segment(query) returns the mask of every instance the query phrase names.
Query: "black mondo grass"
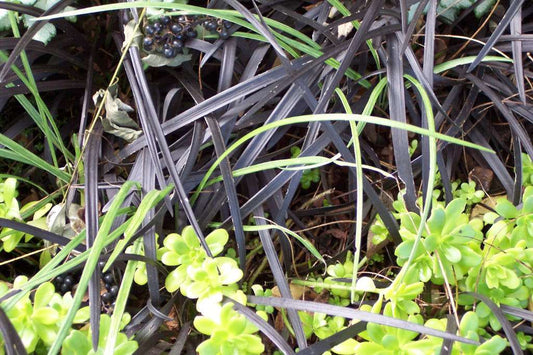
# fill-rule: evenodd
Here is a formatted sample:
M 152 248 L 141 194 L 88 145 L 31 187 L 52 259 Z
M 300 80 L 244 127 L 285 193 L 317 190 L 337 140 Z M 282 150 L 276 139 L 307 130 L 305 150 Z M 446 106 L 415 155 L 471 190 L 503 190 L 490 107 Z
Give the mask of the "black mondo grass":
M 46 9 L 38 2 L 0 4 L 0 344 L 8 354 L 71 352 L 73 346 L 105 353 L 218 353 L 225 347 L 237 353 L 359 353 L 408 349 L 471 353 L 477 348 L 519 354 L 533 350 L 532 313 L 527 309 L 533 293 L 533 228 L 533 56 L 533 4 L 527 1 L 462 0 L 458 1 L 274 1 L 191 1 L 60 2 Z M 39 36 L 53 32 L 44 44 Z M 43 325 L 54 337 L 43 336 Z

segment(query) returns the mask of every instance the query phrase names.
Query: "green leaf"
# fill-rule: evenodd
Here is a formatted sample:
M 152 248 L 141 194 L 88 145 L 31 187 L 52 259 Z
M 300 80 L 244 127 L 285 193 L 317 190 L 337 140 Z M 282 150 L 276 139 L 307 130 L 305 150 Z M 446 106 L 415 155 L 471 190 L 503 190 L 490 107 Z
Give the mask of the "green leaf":
M 216 256 L 222 252 L 229 238 L 227 231 L 223 229 L 216 229 L 210 233 L 205 239 L 208 246 L 213 256 Z
M 507 219 L 511 219 L 516 218 L 518 212 L 516 208 L 511 202 L 504 198 L 500 199 L 495 207 L 496 212 L 501 216 Z
M 503 338 L 497 335 L 480 345 L 476 350 L 474 354 L 477 355 L 489 355 L 498 354 L 504 350 L 507 346 L 507 341 Z
M 447 205 L 446 210 L 446 219 L 450 221 L 452 221 L 460 215 L 464 210 L 466 206 L 466 202 L 463 198 L 458 198 L 453 200 Z
M 96 107 L 100 104 L 101 100 L 105 100 L 105 117 L 102 121 L 104 131 L 131 142 L 139 137 L 142 133 L 137 124 L 129 117 L 129 113 L 134 111 L 132 107 L 122 102 L 118 97 L 118 91 L 116 84 L 109 87 L 108 90 L 100 90 L 92 97 Z
M 55 293 L 55 289 L 52 283 L 48 282 L 41 284 L 36 291 L 34 299 L 34 305 L 35 309 L 47 306 L 54 295 Z
M 160 67 L 164 66 L 175 67 L 179 66 L 183 63 L 191 60 L 192 56 L 191 54 L 179 54 L 173 58 L 167 58 L 160 54 L 152 53 L 142 58 L 142 62 L 147 65 L 153 67 Z
M 458 263 L 461 259 L 461 252 L 455 247 L 449 244 L 447 244 L 444 248 L 444 255 L 447 260 L 452 263 Z
M 48 307 L 41 307 L 43 308 L 39 308 L 35 309 L 32 315 L 32 320 L 37 323 L 39 323 L 45 325 L 52 325 L 58 322 L 59 318 L 59 314 L 55 309 Z
M 439 208 L 439 209 L 434 210 L 431 216 L 428 220 L 427 222 L 428 226 L 431 231 L 432 234 L 440 234 L 442 231 L 445 225 L 447 218 L 447 214 L 443 209 Z
M 186 269 L 178 267 L 174 270 L 168 274 L 165 280 L 165 287 L 169 292 L 173 292 L 177 291 L 184 282 L 186 279 Z
M 475 7 L 474 11 L 475 17 L 479 18 L 488 13 L 494 5 L 496 1 L 497 0 L 483 0 L 479 5 Z
M 476 333 L 479 327 L 479 321 L 478 316 L 475 312 L 469 311 L 464 314 L 461 320 L 459 328 L 461 336 L 466 336 L 469 332 L 473 332 Z
M 92 349 L 91 344 L 86 335 L 79 331 L 74 329 L 70 334 L 63 343 L 62 354 L 67 355 L 85 355 L 89 354 Z

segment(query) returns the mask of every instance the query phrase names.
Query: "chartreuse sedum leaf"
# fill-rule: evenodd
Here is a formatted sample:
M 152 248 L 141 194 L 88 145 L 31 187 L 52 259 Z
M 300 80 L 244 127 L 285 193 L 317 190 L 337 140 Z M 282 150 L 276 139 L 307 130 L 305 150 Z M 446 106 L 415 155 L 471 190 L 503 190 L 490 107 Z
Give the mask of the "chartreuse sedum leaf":
M 198 353 L 202 355 L 221 354 L 260 354 L 264 353 L 265 349 L 260 337 L 255 334 L 258 330 L 247 318 L 233 309 L 231 303 L 226 303 L 217 310 L 209 314 L 198 316 L 194 319 L 194 327 L 203 334 L 210 335 L 209 339 L 201 343 L 196 349 Z M 260 315 L 265 315 L 261 312 Z

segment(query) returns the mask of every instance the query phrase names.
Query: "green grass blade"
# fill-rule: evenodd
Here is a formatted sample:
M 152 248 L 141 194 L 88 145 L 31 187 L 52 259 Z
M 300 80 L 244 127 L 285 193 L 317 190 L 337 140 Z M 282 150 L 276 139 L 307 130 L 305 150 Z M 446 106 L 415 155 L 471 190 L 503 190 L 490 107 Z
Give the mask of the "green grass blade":
M 297 240 L 315 257 L 326 266 L 327 265 L 324 259 L 318 250 L 314 247 L 312 243 L 305 238 L 292 231 L 291 230 L 276 224 L 270 224 L 268 225 L 244 225 L 242 230 L 249 232 L 258 232 L 258 231 L 275 229 L 280 231 L 286 235 L 289 235 L 293 237 Z M 262 217 L 254 217 L 257 218 L 262 219 Z
M 355 300 L 355 288 L 356 284 L 360 258 L 360 254 L 362 242 L 363 214 L 363 175 L 361 149 L 360 148 L 358 127 L 355 121 L 350 121 L 350 127 L 354 148 L 356 176 L 356 227 L 354 244 L 355 244 L 353 268 L 352 275 L 352 290 L 350 294 L 350 297 L 352 304 Z M 341 101 L 343 107 L 347 114 L 352 114 L 352 110 L 346 97 L 342 91 L 337 87 L 336 92 Z
M 468 56 L 459 58 L 448 61 L 435 65 L 433 72 L 436 74 L 438 74 L 456 67 L 462 65 L 471 64 L 475 60 L 476 56 Z M 512 63 L 513 61 L 512 59 L 498 56 L 487 56 L 482 59 L 482 62 L 501 62 Z
M 371 123 L 383 126 L 402 129 L 416 133 L 425 135 L 448 142 L 483 151 L 494 153 L 491 149 L 449 136 L 416 126 L 369 115 L 351 114 L 321 114 L 317 115 L 305 115 L 288 118 L 267 124 L 252 131 L 245 135 L 230 146 L 227 149 L 214 163 L 205 174 L 197 189 L 191 198 L 191 203 L 194 203 L 202 190 L 214 171 L 223 159 L 230 155 L 236 148 L 257 135 L 272 129 L 284 126 L 310 122 L 331 121 L 349 121 Z
M 120 240 L 117 244 L 102 271 L 106 272 L 130 241 L 134 234 L 142 223 L 150 209 L 154 208 L 174 187 L 174 185 L 170 184 L 163 190 L 153 190 L 148 192 L 144 198 L 143 198 L 134 215 L 130 220 L 124 234 L 124 238 Z
M 88 258 L 82 273 L 78 287 L 73 299 L 72 307 L 67 314 L 57 334 L 57 338 L 51 346 L 49 350 L 48 354 L 58 354 L 62 343 L 70 330 L 75 315 L 80 306 L 82 300 L 88 285 L 89 280 L 98 262 L 101 253 L 106 244 L 112 241 L 109 237 L 109 232 L 113 222 L 118 214 L 122 204 L 132 188 L 139 185 L 131 181 L 126 181 L 116 195 L 110 208 L 106 214 L 103 220 L 97 235 L 93 246 L 88 252 Z

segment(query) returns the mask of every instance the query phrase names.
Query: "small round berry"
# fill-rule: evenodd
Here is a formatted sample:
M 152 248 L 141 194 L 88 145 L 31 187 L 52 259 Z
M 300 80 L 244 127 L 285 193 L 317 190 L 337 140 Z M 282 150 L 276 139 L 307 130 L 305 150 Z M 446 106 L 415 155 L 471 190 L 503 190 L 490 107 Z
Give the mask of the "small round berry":
M 110 303 L 112 301 L 113 297 L 109 292 L 105 292 L 105 293 L 101 295 L 102 301 L 105 303 Z
M 66 286 L 70 287 L 74 284 L 74 280 L 72 276 L 70 275 L 66 276 L 63 282 L 63 285 L 68 285 Z
M 204 24 L 205 29 L 211 32 L 215 32 L 218 26 L 216 22 L 214 21 L 206 21 Z
M 102 270 L 106 264 L 106 262 L 104 261 L 99 261 L 98 264 L 100 268 L 100 270 Z M 153 41 L 154 40 L 148 37 L 145 37 L 143 41 L 143 44 L 146 45 L 147 41 L 147 39 L 150 39 L 152 42 L 150 43 L 153 43 Z
M 176 23 L 174 23 L 173 25 L 172 23 L 171 29 L 170 27 L 172 33 L 174 34 L 178 34 L 182 31 L 183 27 L 180 25 Z
M 161 23 L 159 22 L 154 22 L 153 25 L 152 25 L 156 32 L 161 30 L 163 27 Z
M 181 33 L 175 36 L 175 40 L 178 40 L 183 42 L 185 40 L 185 36 Z
M 172 58 L 176 56 L 176 50 L 175 52 L 174 48 L 165 48 L 163 51 L 164 56 L 167 58 Z
M 143 46 L 144 48 L 151 47 L 153 46 L 154 40 L 153 38 L 149 37 L 145 37 L 143 41 Z M 101 262 L 103 265 L 99 267 L 103 268 L 103 266 L 105 266 L 105 262 Z
M 196 30 L 192 29 L 191 29 L 187 31 L 186 34 L 187 37 L 193 39 L 191 38 L 196 38 L 198 34 Z
M 223 20 L 222 25 L 223 23 L 223 27 L 227 29 L 231 28 L 232 24 L 232 23 L 226 20 Z
M 62 294 L 66 293 L 66 292 L 70 291 L 71 287 L 67 286 L 69 285 L 64 284 L 62 286 L 61 284 L 60 290 Z
M 169 16 L 162 16 L 160 19 L 161 23 L 164 25 L 165 25 L 169 24 L 171 20 Z
M 152 25 L 149 25 L 145 26 L 144 30 L 145 34 L 149 35 L 153 35 L 154 34 L 156 30 L 155 29 Z
M 223 40 L 225 40 L 229 38 L 230 36 L 228 31 L 224 30 L 223 30 L 219 32 L 219 38 Z
M 184 44 L 183 41 L 176 39 L 172 41 L 172 47 L 176 49 L 180 49 L 183 48 Z
M 58 283 L 56 284 L 62 284 L 64 280 L 64 276 L 62 275 L 60 275 L 56 277 L 54 281 Z
M 118 294 L 119 288 L 117 285 L 113 285 L 115 286 L 112 286 L 110 290 L 109 289 L 109 293 L 113 296 L 116 296 Z
M 178 22 L 182 23 L 187 21 L 187 18 L 184 16 L 180 16 L 177 18 Z
M 112 285 L 113 284 L 106 283 L 105 286 L 105 288 L 109 291 L 111 289 Z
M 111 273 L 107 272 L 109 273 L 105 273 L 102 278 L 104 282 L 109 284 L 113 283 L 114 279 Z

